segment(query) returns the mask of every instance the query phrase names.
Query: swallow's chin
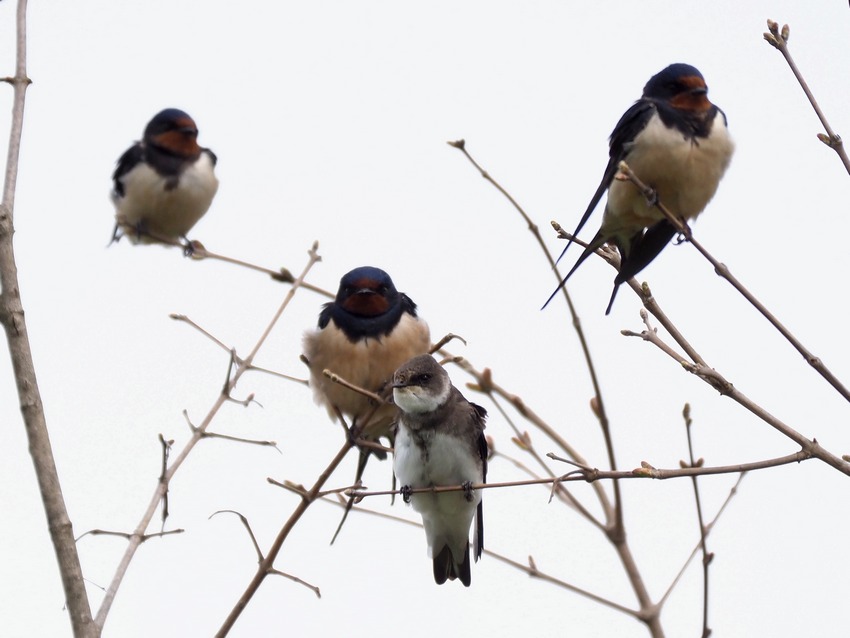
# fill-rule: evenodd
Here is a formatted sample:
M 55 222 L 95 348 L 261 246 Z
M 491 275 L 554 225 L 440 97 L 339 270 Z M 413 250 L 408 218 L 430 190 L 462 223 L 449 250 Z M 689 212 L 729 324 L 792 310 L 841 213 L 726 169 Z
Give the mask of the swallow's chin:
M 435 396 L 424 391 L 419 387 L 397 387 L 393 389 L 393 399 L 396 406 L 406 413 L 423 414 L 435 411 L 445 402 L 447 396 L 442 394 Z

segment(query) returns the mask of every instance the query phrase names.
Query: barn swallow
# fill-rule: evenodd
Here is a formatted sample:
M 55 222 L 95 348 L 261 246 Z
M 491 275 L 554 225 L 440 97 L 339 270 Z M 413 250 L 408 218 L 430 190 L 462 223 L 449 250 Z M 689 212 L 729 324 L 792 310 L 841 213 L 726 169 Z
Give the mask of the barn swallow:
M 142 141 L 134 143 L 119 159 L 113 175 L 114 185 L 111 198 L 116 210 L 116 223 L 112 240 L 117 242 L 123 234 L 133 243 L 154 243 L 160 240 L 186 240 L 187 233 L 207 211 L 218 188 L 218 181 L 214 174 L 217 158 L 211 150 L 199 146 L 197 142 L 198 130 L 194 121 L 187 113 L 170 107 L 158 113 L 146 126 Z
M 324 305 L 316 329 L 305 333 L 303 343 L 305 358 L 310 369 L 310 381 L 316 402 L 326 407 L 332 419 L 337 419 L 337 410 L 350 421 L 352 437 L 375 441 L 381 437 L 388 437 L 398 409 L 390 403 L 377 405 L 370 399 L 325 377 L 322 370 L 328 369 L 361 388 L 389 397 L 393 372 L 404 362 L 417 355 L 430 352 L 430 333 L 427 323 L 417 315 L 417 306 L 406 294 L 398 292 L 390 276 L 383 270 L 373 267 L 359 267 L 342 276 L 335 300 Z M 361 478 L 370 453 L 369 449 L 361 448 L 355 483 Z M 386 458 L 386 454 L 372 450 L 380 458 Z
M 476 562 L 483 551 L 483 514 L 481 493 L 472 490 L 472 484 L 483 484 L 486 480 L 488 446 L 484 434 L 486 409 L 466 400 L 452 384 L 447 373 L 431 355 L 420 355 L 407 362 L 396 371 L 393 378 L 393 398 L 400 411 L 395 441 L 394 468 L 405 500 L 421 513 L 428 543 L 428 554 L 433 560 L 433 574 L 437 585 L 458 578 L 467 588 L 471 583 L 469 530 L 474 517 L 476 522 L 473 554 Z M 464 485 L 465 491 L 409 494 L 412 488 Z
M 658 199 L 675 215 L 685 220 L 696 218 L 712 198 L 731 159 L 734 145 L 727 128 L 727 120 L 723 111 L 708 100 L 705 79 L 694 66 L 678 63 L 669 66 L 651 78 L 644 88 L 642 97 L 620 118 L 609 139 L 609 160 L 601 181 L 573 235 L 578 235 L 607 189 L 608 197 L 600 229 L 544 306 L 549 302 L 583 261 L 605 243 L 614 243 L 620 252 L 621 265 L 606 312 L 609 314 L 620 284 L 633 277 L 652 261 L 676 234 L 676 229 L 650 201 L 630 182 L 615 179 L 620 161 L 625 160 L 636 175 L 656 193 Z M 559 260 L 573 241 L 569 240 Z

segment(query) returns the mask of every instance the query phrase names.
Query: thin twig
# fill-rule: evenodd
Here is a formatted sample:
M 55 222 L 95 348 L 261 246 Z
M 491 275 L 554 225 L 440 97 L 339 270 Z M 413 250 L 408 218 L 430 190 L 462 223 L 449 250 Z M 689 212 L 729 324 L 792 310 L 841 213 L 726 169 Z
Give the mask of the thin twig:
M 763 33 L 765 40 L 782 54 L 807 97 L 821 123 L 826 131 L 826 134 L 818 134 L 818 139 L 836 152 L 844 165 L 845 169 L 850 173 L 850 160 L 844 147 L 841 137 L 833 131 L 820 107 L 793 59 L 787 46 L 790 34 L 790 29 L 788 25 L 784 25 L 780 31 L 777 22 L 767 19 L 769 33 Z
M 330 370 L 324 369 L 322 372 L 323 376 L 331 380 L 331 381 L 357 393 L 367 397 L 379 405 L 385 403 L 384 399 L 379 395 L 356 385 L 352 383 Z
M 86 536 L 94 536 L 103 535 L 120 537 L 129 540 L 133 539 L 134 533 L 113 531 L 98 529 L 93 529 L 81 534 L 76 540 L 78 541 Z M 176 528 L 172 530 L 157 532 L 146 534 L 139 538 L 139 542 L 142 543 L 152 538 L 159 538 L 170 535 L 181 534 L 186 531 L 182 528 Z
M 680 580 L 691 562 L 700 550 L 702 541 L 698 541 L 687 559 L 684 563 L 659 601 L 658 606 L 662 608 Z M 713 519 L 706 527 L 705 535 L 708 536 L 723 513 L 733 498 L 737 493 L 738 488 L 747 472 L 742 472 L 735 483 Z
M 279 532 L 264 558 L 260 563 L 254 576 L 216 634 L 216 638 L 221 638 L 227 635 L 266 577 L 272 573 L 278 573 L 273 569 L 273 564 L 290 532 L 317 497 L 322 487 L 353 446 L 347 439 L 344 445 L 317 479 L 309 491 L 303 493 L 299 504 Z
M 709 566 L 713 559 L 713 554 L 708 552 L 706 539 L 707 533 L 704 521 L 697 477 L 695 474 L 692 479 L 699 528 L 700 546 L 703 557 L 702 563 L 703 569 L 703 625 L 702 638 L 709 638 L 711 631 L 708 625 L 709 593 Z M 692 428 L 692 420 L 690 416 L 690 404 L 685 404 L 683 411 L 683 417 L 685 421 L 689 458 L 689 467 L 694 468 L 703 466 L 703 459 L 696 460 L 693 451 Z
M 158 483 L 150 502 L 140 521 L 108 587 L 95 621 L 98 628 L 102 629 L 124 576 L 139 545 L 137 539 L 143 536 L 155 512 L 160 499 L 175 474 L 202 437 L 222 406 L 227 402 L 229 395 L 241 377 L 250 367 L 257 353 L 264 343 L 311 269 L 321 258 L 318 253 L 318 245 L 316 241 L 308 252 L 309 257 L 306 265 L 287 293 L 270 322 L 248 355 L 244 360 L 240 360 L 234 373 L 202 422 L 184 447 L 172 462 L 164 476 Z
M 47 529 L 56 556 L 67 608 L 74 636 L 87 638 L 99 636 L 98 628 L 94 624 L 73 532 L 73 527 L 67 511 L 55 462 L 35 370 L 21 295 L 13 242 L 16 191 L 27 88 L 31 82 L 27 74 L 27 0 L 17 2 L 15 44 L 15 77 L 4 78 L 13 88 L 11 115 L 2 198 L 0 202 L 0 318 L 7 340 L 30 457 L 32 461 L 47 522 Z
M 850 402 L 850 392 L 824 364 L 821 359 L 809 352 L 795 336 L 738 280 L 734 277 L 726 266 L 718 261 L 694 238 L 690 229 L 687 225 L 671 213 L 657 197 L 653 197 L 654 204 L 674 226 L 678 232 L 702 254 L 712 265 L 719 276 L 726 280 L 767 319 L 821 376 L 837 391 Z M 640 180 L 631 170 L 625 162 L 620 162 L 618 170 L 642 192 L 647 195 L 654 194 L 653 190 Z
M 503 555 L 488 549 L 484 549 L 483 554 L 526 573 L 531 577 L 540 579 L 582 596 L 610 608 L 635 618 L 640 618 L 640 612 L 636 611 L 548 574 L 538 569 L 533 560 L 529 556 L 529 563 L 525 564 L 511 559 Z M 354 507 L 353 511 L 423 529 L 422 523 L 387 513 L 361 507 Z M 320 502 L 346 508 L 347 502 L 324 497 Z
M 222 513 L 231 513 L 239 517 L 243 525 L 246 529 L 248 533 L 258 557 L 258 561 L 262 561 L 264 557 L 248 520 L 244 515 L 234 510 L 227 509 L 214 512 L 209 518 Z M 272 568 L 269 573 L 284 577 L 313 591 L 319 599 L 321 595 L 319 588 L 295 576 Z
M 514 441 L 520 448 L 526 451 L 551 478 L 556 478 L 555 473 L 544 460 L 535 448 L 528 432 L 521 432 L 505 410 L 496 396 L 491 391 L 486 393 L 515 434 Z M 567 489 L 559 482 L 553 482 L 553 491 L 571 507 L 572 507 L 590 523 L 600 529 L 604 529 L 604 525 Z
M 632 470 L 620 470 L 616 471 L 593 469 L 587 470 L 579 468 L 561 476 L 544 478 L 472 485 L 471 489 L 478 490 L 548 484 L 556 482 L 587 482 L 591 483 L 604 480 L 641 479 L 666 480 L 680 478 L 756 471 L 805 461 L 815 457 L 809 450 L 803 449 L 789 455 L 753 462 L 721 466 L 702 466 L 659 469 L 646 462 L 642 462 L 640 467 Z M 360 500 L 367 497 L 401 494 L 402 490 L 367 491 L 350 490 L 345 492 L 347 496 Z M 469 487 L 462 485 L 410 489 L 408 493 L 440 493 L 458 491 L 465 491 Z M 290 483 L 285 487 L 298 490 Z
M 824 462 L 846 475 L 850 475 L 850 462 L 833 454 L 821 446 L 816 439 L 809 439 L 767 411 L 744 394 L 730 382 L 719 372 L 705 364 L 692 364 L 671 354 L 686 371 L 698 377 L 715 389 L 722 395 L 730 398 L 744 407 L 759 418 L 799 445 L 807 454 Z M 650 329 L 639 333 L 628 331 L 624 331 L 625 336 L 636 336 L 659 347 L 669 354 L 669 347 L 662 347 L 663 343 L 655 330 Z
M 610 431 L 610 426 L 595 368 L 581 323 L 566 286 L 560 286 L 562 279 L 555 260 L 542 238 L 537 226 L 515 199 L 475 161 L 466 149 L 465 140 L 461 139 L 448 144 L 461 151 L 471 164 L 478 170 L 482 177 L 497 189 L 512 205 L 520 214 L 543 252 L 551 270 L 561 289 L 569 311 L 573 327 L 576 332 L 585 360 L 598 410 L 598 418 L 605 442 L 610 466 L 612 470 L 616 470 L 616 463 Z M 622 526 L 622 516 L 621 497 L 618 483 L 613 481 L 614 501 L 613 508 L 604 491 L 598 491 L 597 495 L 607 520 L 620 527 Z

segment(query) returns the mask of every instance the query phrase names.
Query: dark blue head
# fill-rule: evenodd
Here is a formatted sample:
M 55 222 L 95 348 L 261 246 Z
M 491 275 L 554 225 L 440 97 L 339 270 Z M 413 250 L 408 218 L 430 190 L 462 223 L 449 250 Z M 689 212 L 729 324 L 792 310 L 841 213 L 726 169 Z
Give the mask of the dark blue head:
M 200 155 L 201 149 L 197 143 L 198 130 L 194 121 L 188 114 L 181 110 L 173 108 L 169 108 L 158 113 L 146 126 L 143 139 L 147 145 L 167 154 L 183 158 L 195 158 Z
M 170 108 L 160 111 L 147 125 L 144 132 L 144 139 L 147 141 L 156 137 L 164 133 L 175 131 L 186 135 L 197 136 L 198 132 L 195 122 L 186 112 L 175 108 Z
M 389 275 L 384 271 L 378 268 L 366 266 L 354 269 L 342 277 L 335 300 L 325 305 L 319 319 L 319 328 L 325 328 L 331 319 L 353 342 L 365 338 L 378 338 L 393 331 L 405 311 L 416 317 L 416 306 L 406 295 L 398 292 Z
M 690 100 L 703 100 L 707 102 L 706 94 L 707 88 L 705 81 L 699 70 L 689 64 L 677 63 L 667 67 L 652 77 L 645 86 L 643 92 L 643 97 L 667 101 L 675 104 L 677 99 L 685 101 Z

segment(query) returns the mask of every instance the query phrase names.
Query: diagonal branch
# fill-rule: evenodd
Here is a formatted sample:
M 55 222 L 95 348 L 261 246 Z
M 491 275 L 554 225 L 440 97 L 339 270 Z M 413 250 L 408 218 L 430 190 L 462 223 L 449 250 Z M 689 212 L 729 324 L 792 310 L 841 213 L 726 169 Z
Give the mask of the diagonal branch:
M 522 217 L 541 248 L 562 291 L 570 314 L 572 324 L 576 332 L 584 357 L 593 390 L 598 420 L 602 431 L 611 470 L 616 470 L 616 463 L 609 423 L 595 367 L 579 317 L 565 286 L 561 284 L 562 279 L 555 260 L 542 239 L 538 227 L 512 196 L 475 161 L 465 148 L 465 140 L 451 141 L 449 145 L 460 150 L 469 161 L 479 172 L 483 178 L 489 182 L 501 193 L 505 196 Z M 613 509 L 605 493 L 600 490 L 597 494 L 608 521 L 622 531 L 623 522 L 620 490 L 617 481 L 613 481 L 614 503 Z
M 665 345 L 654 329 L 649 328 L 640 333 L 629 331 L 623 331 L 623 335 L 638 337 L 657 346 L 675 360 L 686 370 L 706 382 L 722 395 L 730 398 L 745 408 L 753 414 L 796 443 L 809 455 L 822 461 L 846 475 L 850 475 L 850 462 L 833 454 L 821 446 L 816 439 L 809 439 L 770 413 L 761 406 L 750 399 L 724 377 L 721 373 L 704 363 L 694 364 L 679 357 Z M 667 316 L 661 315 L 665 321 Z
M 236 369 L 201 424 L 193 429 L 193 434 L 159 481 L 149 504 L 134 532 L 104 597 L 96 618 L 97 626 L 102 629 L 119 587 L 163 495 L 167 490 L 171 480 L 194 447 L 204 438 L 204 434 L 222 406 L 228 402 L 231 393 L 244 373 L 250 369 L 254 358 L 287 307 L 312 267 L 321 259 L 318 253 L 318 245 L 316 241 L 308 252 L 309 259 L 301 274 L 295 281 L 287 293 L 272 319 L 246 358 L 238 360 L 231 358 L 231 363 L 236 362 Z
M 802 88 L 827 134 L 818 134 L 818 139 L 836 152 L 844 165 L 845 169 L 850 173 L 850 160 L 844 147 L 841 137 L 833 131 L 820 107 L 793 59 L 787 45 L 790 34 L 790 29 L 788 25 L 784 25 L 780 31 L 777 23 L 772 20 L 767 20 L 769 33 L 764 33 L 764 39 L 782 54 Z
M 216 638 L 222 638 L 228 634 L 266 577 L 273 573 L 280 573 L 272 567 L 284 543 L 293 528 L 316 499 L 322 487 L 353 446 L 347 439 L 345 443 L 316 481 L 309 491 L 303 493 L 301 501 L 279 532 L 264 558 L 261 561 L 254 576 L 244 592 L 232 609 L 216 634 Z
M 850 401 L 850 392 L 824 364 L 821 359 L 809 352 L 797 338 L 735 277 L 731 273 L 728 268 L 713 257 L 693 236 L 689 227 L 669 211 L 656 197 L 651 199 L 663 215 L 673 224 L 677 231 L 703 255 L 712 265 L 719 276 L 725 279 L 771 323 L 780 333 L 827 382 L 847 400 Z M 646 195 L 654 195 L 654 191 L 636 176 L 624 161 L 619 164 L 619 171 L 642 192 Z

